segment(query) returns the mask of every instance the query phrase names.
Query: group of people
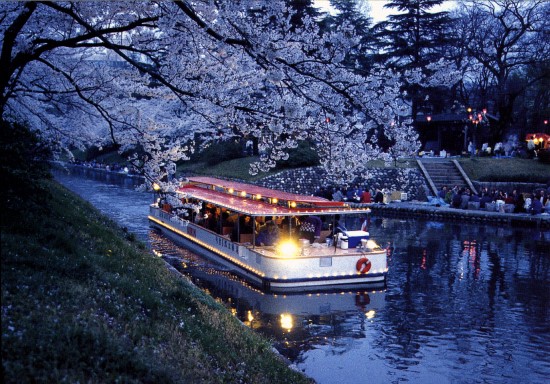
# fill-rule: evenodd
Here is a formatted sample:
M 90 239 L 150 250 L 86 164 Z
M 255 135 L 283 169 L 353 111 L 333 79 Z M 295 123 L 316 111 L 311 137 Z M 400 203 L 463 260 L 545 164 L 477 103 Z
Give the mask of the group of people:
M 235 242 L 253 242 L 258 246 L 270 246 L 275 245 L 282 239 L 286 237 L 293 237 L 301 239 L 307 239 L 312 243 L 320 241 L 322 231 L 331 231 L 329 236 L 347 230 L 341 222 L 339 216 L 318 216 L 314 215 L 304 216 L 274 216 L 270 217 L 258 216 L 254 217 L 233 212 L 229 213 L 228 209 L 207 205 L 195 214 L 186 214 L 185 218 L 190 218 L 193 222 L 219 234 L 226 236 Z M 158 205 L 164 209 L 166 203 L 160 199 Z M 366 226 L 367 220 L 365 216 L 362 228 Z M 242 235 L 249 235 L 244 241 Z
M 546 190 L 537 190 L 525 197 L 524 194 L 514 190 L 510 193 L 499 190 L 483 188 L 479 195 L 469 189 L 464 187 L 460 188 L 456 185 L 452 188 L 448 188 L 447 186 L 443 186 L 438 193 L 438 197 L 447 204 L 454 208 L 461 209 L 468 209 L 470 202 L 479 203 L 479 209 L 486 209 L 488 204 L 495 204 L 497 211 L 503 210 L 505 205 L 513 206 L 512 212 L 519 213 L 529 213 L 533 214 L 550 213 L 550 191 Z
M 293 234 L 301 238 L 306 238 L 312 243 L 320 237 L 322 230 L 328 228 L 329 225 L 326 220 L 314 215 L 303 217 L 278 217 L 280 216 L 267 217 L 259 216 L 255 217 L 230 212 L 224 208 L 207 205 L 191 219 L 197 224 L 219 234 L 226 235 L 234 242 L 245 242 L 254 240 L 255 245 L 260 246 L 269 246 L 274 245 L 283 237 Z M 242 235 L 255 235 L 247 237 L 247 241 L 243 240 Z M 192 216 L 187 213 L 186 217 Z
M 356 203 L 384 203 L 384 191 L 378 188 L 375 189 L 373 194 L 366 185 L 363 189 L 356 185 L 349 186 L 351 187 L 345 186 L 342 187 L 338 186 L 335 187 L 331 186 L 326 187 L 322 186 L 315 192 L 315 196 L 322 197 L 332 201 L 340 201 Z

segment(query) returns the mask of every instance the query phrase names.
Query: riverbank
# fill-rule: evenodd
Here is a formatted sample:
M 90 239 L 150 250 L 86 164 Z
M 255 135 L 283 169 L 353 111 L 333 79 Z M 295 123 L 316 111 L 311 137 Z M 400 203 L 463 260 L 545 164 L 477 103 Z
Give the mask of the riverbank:
M 243 383 L 308 383 L 309 379 L 289 368 L 273 351 L 270 343 L 244 326 L 223 307 L 184 278 L 170 271 L 162 260 L 151 255 L 144 245 L 85 202 L 55 182 L 44 182 L 46 198 L 37 203 L 30 198 L 25 206 L 3 212 L 1 246 L 2 342 L 3 378 L 6 383 L 41 381 L 46 382 L 84 382 Z
M 550 228 L 550 215 L 539 214 L 535 215 L 523 213 L 492 212 L 481 209 L 473 210 L 465 210 L 447 207 L 431 205 L 414 199 L 413 201 L 392 201 L 388 204 L 367 204 L 372 210 L 374 214 L 389 217 L 418 217 L 436 220 L 463 221 L 517 226 Z M 285 173 L 265 178 L 254 183 L 263 186 L 296 193 L 310 193 L 319 187 L 318 168 L 304 168 L 292 170 L 290 175 Z M 124 185 L 138 185 L 145 181 L 135 176 L 131 177 L 122 173 L 70 164 L 66 164 L 65 166 L 80 175 L 91 178 Z M 298 188 L 300 184 L 307 184 L 312 184 L 305 192 Z M 417 184 L 417 180 L 413 178 L 411 184 Z M 533 188 L 542 186 L 533 184 Z M 292 182 L 292 180 L 300 180 L 300 182 Z M 292 184 L 292 188 L 285 188 Z
M 373 214 L 382 216 L 393 217 L 403 217 L 426 218 L 431 220 L 488 223 L 498 225 L 507 225 L 525 227 L 550 228 L 550 215 L 546 214 L 539 214 L 535 215 L 524 213 L 517 213 L 495 212 L 480 210 L 459 209 L 455 208 L 431 205 L 418 202 L 391 202 L 388 204 L 367 204 L 371 209 Z

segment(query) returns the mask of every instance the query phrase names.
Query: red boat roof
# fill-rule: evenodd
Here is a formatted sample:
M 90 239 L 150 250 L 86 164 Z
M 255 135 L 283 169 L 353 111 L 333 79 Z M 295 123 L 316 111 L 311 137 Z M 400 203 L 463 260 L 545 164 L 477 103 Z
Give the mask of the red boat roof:
M 238 212 L 253 216 L 285 216 L 319 214 L 324 215 L 333 214 L 366 213 L 369 208 L 352 208 L 341 202 L 333 202 L 320 197 L 295 194 L 233 181 L 227 181 L 209 177 L 190 177 L 188 183 L 179 188 L 180 192 L 197 199 Z M 241 196 L 243 192 L 247 193 L 245 197 Z M 276 203 L 273 199 L 277 199 Z
M 291 193 L 286 192 L 249 184 L 232 181 L 223 180 L 211 177 L 190 177 L 189 180 L 191 183 L 217 187 L 226 190 L 232 189 L 239 192 L 245 191 L 247 195 L 259 195 L 268 198 L 276 198 L 279 200 L 308 203 L 320 206 L 344 206 L 345 203 L 330 201 L 321 197 L 304 195 Z

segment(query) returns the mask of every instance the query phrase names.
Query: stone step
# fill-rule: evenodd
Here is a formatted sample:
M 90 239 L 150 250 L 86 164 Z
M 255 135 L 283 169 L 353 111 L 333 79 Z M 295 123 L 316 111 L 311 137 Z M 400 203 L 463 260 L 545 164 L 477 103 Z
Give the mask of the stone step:
M 449 161 L 427 161 L 422 163 L 434 185 L 438 190 L 445 186 L 451 188 L 456 185 L 460 188 L 467 188 L 468 186 L 461 173 L 453 162 Z
M 428 171 L 430 177 L 445 177 L 443 178 L 450 177 L 457 177 L 462 178 L 462 176 L 461 174 L 457 172 L 458 173 L 444 172 L 446 173 L 438 172 L 434 172 Z

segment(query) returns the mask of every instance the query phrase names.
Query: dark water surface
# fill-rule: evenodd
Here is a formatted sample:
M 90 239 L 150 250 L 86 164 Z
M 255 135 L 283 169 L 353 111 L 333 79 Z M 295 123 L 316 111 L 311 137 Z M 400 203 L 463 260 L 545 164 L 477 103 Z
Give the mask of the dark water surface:
M 148 243 L 171 264 L 192 278 L 194 282 L 223 303 L 248 326 L 272 339 L 277 349 L 299 369 L 320 383 L 547 383 L 550 379 L 550 234 L 549 230 L 372 217 L 370 228 L 371 236 L 389 247 L 390 257 L 387 289 L 380 291 L 317 293 L 285 296 L 262 293 L 216 265 L 176 245 L 149 229 L 146 217 L 152 194 L 137 192 L 127 186 L 56 173 L 56 178 Z

